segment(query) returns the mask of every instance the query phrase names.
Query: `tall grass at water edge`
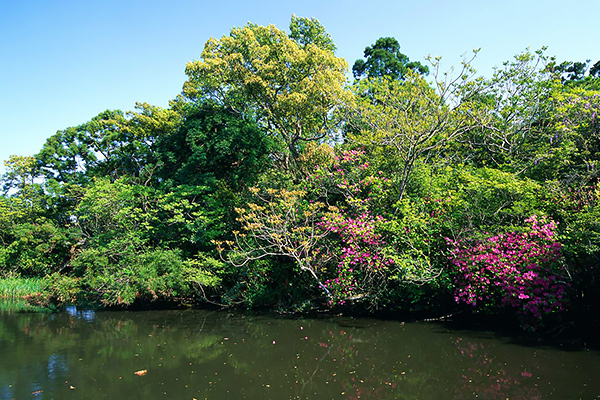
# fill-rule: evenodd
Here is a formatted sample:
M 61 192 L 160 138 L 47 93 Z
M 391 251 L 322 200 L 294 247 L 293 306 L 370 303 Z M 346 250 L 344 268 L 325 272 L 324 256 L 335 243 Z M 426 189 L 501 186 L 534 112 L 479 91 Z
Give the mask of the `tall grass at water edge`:
M 0 299 L 16 299 L 25 297 L 25 296 L 39 292 L 41 287 L 42 279 L 38 278 L 26 278 L 11 276 L 6 277 L 0 277 Z
M 42 278 L 25 278 L 17 276 L 0 276 L 0 313 L 9 312 L 40 312 L 45 311 L 43 307 L 36 306 L 29 304 L 25 297 L 40 291 L 42 282 Z

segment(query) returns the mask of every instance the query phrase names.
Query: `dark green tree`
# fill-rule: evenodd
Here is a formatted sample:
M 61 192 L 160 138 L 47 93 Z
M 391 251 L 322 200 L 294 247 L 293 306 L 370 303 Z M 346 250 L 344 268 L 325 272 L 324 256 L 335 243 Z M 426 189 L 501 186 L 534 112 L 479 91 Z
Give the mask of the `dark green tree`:
M 124 113 L 119 110 L 105 110 L 86 123 L 60 131 L 48 139 L 37 156 L 42 171 L 46 179 L 55 180 L 61 183 L 75 183 L 80 185 L 88 183 L 92 177 L 109 177 L 113 180 L 123 177 L 130 177 L 142 184 L 148 184 L 152 179 L 157 166 L 156 154 L 156 143 L 160 137 L 167 135 L 179 126 L 181 118 L 175 111 L 154 106 L 144 103 L 138 103 L 134 112 Z
M 160 167 L 158 171 L 160 179 L 173 185 L 200 185 L 214 188 L 217 181 L 222 181 L 238 192 L 255 180 L 258 174 L 266 170 L 270 163 L 269 154 L 272 150 L 273 141 L 266 136 L 250 118 L 243 119 L 232 111 L 207 103 L 197 105 L 187 105 L 184 122 L 180 128 L 161 138 L 157 144 Z
M 559 64 L 553 58 L 547 67 L 547 71 L 552 73 L 561 81 L 564 86 L 577 87 L 590 90 L 600 90 L 600 60 L 590 67 L 590 59 L 588 59 L 584 62 L 566 61 Z
M 577 81 L 583 79 L 587 71 L 590 60 L 589 59 L 584 62 L 565 61 L 559 64 L 553 62 L 549 64 L 549 69 L 556 73 L 560 75 L 563 82 L 568 81 Z
M 600 78 L 600 60 L 599 60 L 590 68 L 589 75 L 593 77 Z
M 392 37 L 386 37 L 380 38 L 371 46 L 365 47 L 364 54 L 365 61 L 360 59 L 355 62 L 352 69 L 355 79 L 360 79 L 364 77 L 379 77 L 388 76 L 394 79 L 402 80 L 409 69 L 425 76 L 429 71 L 428 67 L 417 61 L 410 61 L 408 56 L 400 52 L 400 46 L 397 40 Z

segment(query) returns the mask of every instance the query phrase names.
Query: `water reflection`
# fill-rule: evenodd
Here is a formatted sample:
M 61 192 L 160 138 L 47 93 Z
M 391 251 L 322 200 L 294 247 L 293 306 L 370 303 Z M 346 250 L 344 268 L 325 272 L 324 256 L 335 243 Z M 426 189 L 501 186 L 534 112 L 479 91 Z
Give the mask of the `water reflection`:
M 456 399 L 470 398 L 464 394 L 476 393 L 480 399 L 524 399 L 535 400 L 540 398 L 540 390 L 537 384 L 532 384 L 533 373 L 526 368 L 521 371 L 517 368 L 507 368 L 507 364 L 496 356 L 491 356 L 482 343 L 459 338 L 455 340 L 456 347 L 460 351 L 463 367 L 463 372 L 457 386 Z
M 438 325 L 338 318 L 329 320 L 307 319 L 288 320 L 204 311 L 92 312 L 72 308 L 61 314 L 0 314 L 0 399 L 81 399 L 171 398 L 198 399 L 433 399 L 447 398 L 471 399 L 597 398 L 600 394 L 600 354 L 590 351 L 564 352 L 553 349 L 520 346 L 489 336 L 467 332 L 447 331 Z
M 70 316 L 82 319 L 88 322 L 92 322 L 94 320 L 95 316 L 95 311 L 93 310 L 83 310 L 79 309 L 75 306 L 68 306 L 65 308 L 65 312 Z

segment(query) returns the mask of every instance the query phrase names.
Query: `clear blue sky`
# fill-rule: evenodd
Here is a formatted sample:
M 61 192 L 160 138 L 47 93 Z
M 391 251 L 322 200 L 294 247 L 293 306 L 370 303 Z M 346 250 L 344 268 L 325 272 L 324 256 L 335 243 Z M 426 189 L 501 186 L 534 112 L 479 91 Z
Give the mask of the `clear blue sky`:
M 426 55 L 441 56 L 444 66 L 458 65 L 462 54 L 481 47 L 481 52 L 474 65 L 483 76 L 491 76 L 492 69 L 528 47 L 534 50 L 548 45 L 547 55 L 556 55 L 558 60 L 583 61 L 590 58 L 594 62 L 600 59 L 600 1 L 499 0 L 341 1 L 316 0 L 293 1 L 205 0 L 100 0 L 53 1 L 41 0 L 0 0 L 0 161 L 6 160 L 11 154 L 32 155 L 38 152 L 47 138 L 59 130 L 85 122 L 105 109 L 132 110 L 137 100 L 165 107 L 180 91 L 185 79 L 184 69 L 187 62 L 199 58 L 205 43 L 210 37 L 220 38 L 235 26 L 244 26 L 248 21 L 262 25 L 273 24 L 282 29 L 288 29 L 291 14 L 320 19 L 338 47 L 338 55 L 345 58 L 350 65 L 379 37 L 392 36 L 399 40 L 402 52 L 421 62 Z

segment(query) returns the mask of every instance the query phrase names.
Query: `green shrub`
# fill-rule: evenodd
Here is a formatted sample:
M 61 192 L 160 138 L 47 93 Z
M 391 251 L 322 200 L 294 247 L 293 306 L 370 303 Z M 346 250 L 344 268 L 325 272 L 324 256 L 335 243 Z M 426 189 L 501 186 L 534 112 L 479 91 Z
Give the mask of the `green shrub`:
M 157 249 L 134 254 L 123 258 L 115 265 L 106 265 L 99 270 L 89 269 L 85 279 L 89 291 L 103 304 L 107 306 L 127 306 L 138 300 L 143 301 L 173 301 L 180 295 L 183 288 L 183 271 L 184 265 L 178 251 Z
M 60 274 L 56 272 L 45 277 L 42 282 L 41 289 L 41 293 L 38 299 L 43 305 L 60 305 L 75 304 L 81 296 L 82 288 L 82 282 L 80 278 L 72 277 Z

